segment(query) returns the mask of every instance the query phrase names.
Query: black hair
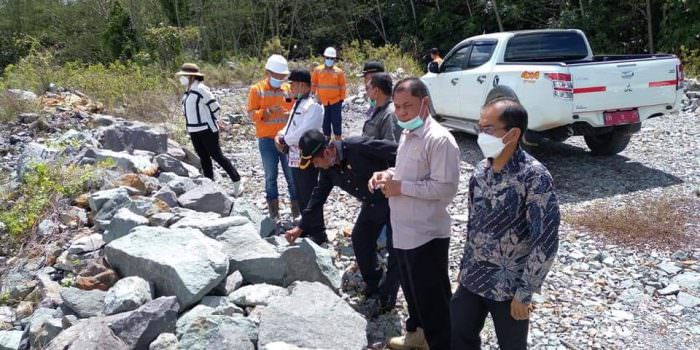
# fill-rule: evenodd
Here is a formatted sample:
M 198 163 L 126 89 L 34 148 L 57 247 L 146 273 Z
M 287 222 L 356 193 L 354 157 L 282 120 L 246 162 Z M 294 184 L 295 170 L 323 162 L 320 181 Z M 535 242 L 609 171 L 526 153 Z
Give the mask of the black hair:
M 194 79 L 197 81 L 202 82 L 204 81 L 204 77 L 202 76 L 194 76 Z
M 495 106 L 498 104 L 504 104 L 505 106 L 501 114 L 498 118 L 504 125 L 505 130 L 509 130 L 515 128 L 519 128 L 521 131 L 520 140 L 527 129 L 528 121 L 528 114 L 526 110 L 516 98 L 505 96 L 495 98 L 484 105 L 481 109 L 484 109 Z
M 392 79 L 390 74 L 386 73 L 375 73 L 371 78 L 370 82 L 371 86 L 377 88 L 384 94 L 388 96 L 392 96 Z
M 436 55 L 440 55 L 440 52 L 438 48 L 436 47 L 434 47 L 430 49 L 430 54 Z
M 406 78 L 399 81 L 394 88 L 393 95 L 397 95 L 395 93 L 409 91 L 411 95 L 420 99 L 421 99 L 429 95 L 427 87 L 419 78 L 411 77 L 413 78 Z

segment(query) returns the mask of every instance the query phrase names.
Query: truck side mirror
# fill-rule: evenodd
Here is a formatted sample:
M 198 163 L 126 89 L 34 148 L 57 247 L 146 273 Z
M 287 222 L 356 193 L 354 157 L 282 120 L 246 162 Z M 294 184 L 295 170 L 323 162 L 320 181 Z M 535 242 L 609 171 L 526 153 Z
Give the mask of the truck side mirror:
M 439 66 L 437 62 L 430 62 L 428 66 L 428 71 L 431 73 L 439 74 Z

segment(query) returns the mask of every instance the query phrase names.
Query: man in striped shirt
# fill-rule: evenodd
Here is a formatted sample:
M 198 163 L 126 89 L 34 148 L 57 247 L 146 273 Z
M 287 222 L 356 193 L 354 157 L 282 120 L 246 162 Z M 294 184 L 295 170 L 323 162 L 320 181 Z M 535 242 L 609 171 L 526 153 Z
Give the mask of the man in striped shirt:
M 480 336 L 487 314 L 491 313 L 500 349 L 526 349 L 532 294 L 538 292 L 554 260 L 558 246 L 559 209 L 551 175 L 543 165 L 519 147 L 519 142 L 527 126 L 527 113 L 510 89 L 500 87 L 493 90 L 482 109 L 479 127 L 478 143 L 486 159 L 478 164 L 469 182 L 469 214 L 466 241 L 459 280 L 459 287 L 451 299 L 452 350 L 480 350 Z

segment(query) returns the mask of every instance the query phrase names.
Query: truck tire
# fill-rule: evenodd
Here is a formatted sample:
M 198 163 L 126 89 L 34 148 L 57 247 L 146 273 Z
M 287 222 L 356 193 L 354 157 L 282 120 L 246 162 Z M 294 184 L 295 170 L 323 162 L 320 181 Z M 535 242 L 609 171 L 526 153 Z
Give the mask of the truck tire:
M 596 135 L 587 135 L 583 137 L 592 154 L 597 156 L 614 155 L 624 150 L 630 141 L 632 134 L 618 130 L 613 130 L 612 132 Z

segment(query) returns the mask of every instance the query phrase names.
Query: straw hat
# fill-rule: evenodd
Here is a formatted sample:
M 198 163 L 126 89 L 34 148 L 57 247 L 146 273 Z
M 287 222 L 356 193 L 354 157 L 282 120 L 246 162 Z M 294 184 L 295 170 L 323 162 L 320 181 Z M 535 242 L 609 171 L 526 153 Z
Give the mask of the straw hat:
M 192 63 L 184 63 L 176 74 L 178 76 L 184 75 L 191 76 L 195 76 L 204 77 L 204 74 L 201 73 L 199 68 L 196 64 Z

